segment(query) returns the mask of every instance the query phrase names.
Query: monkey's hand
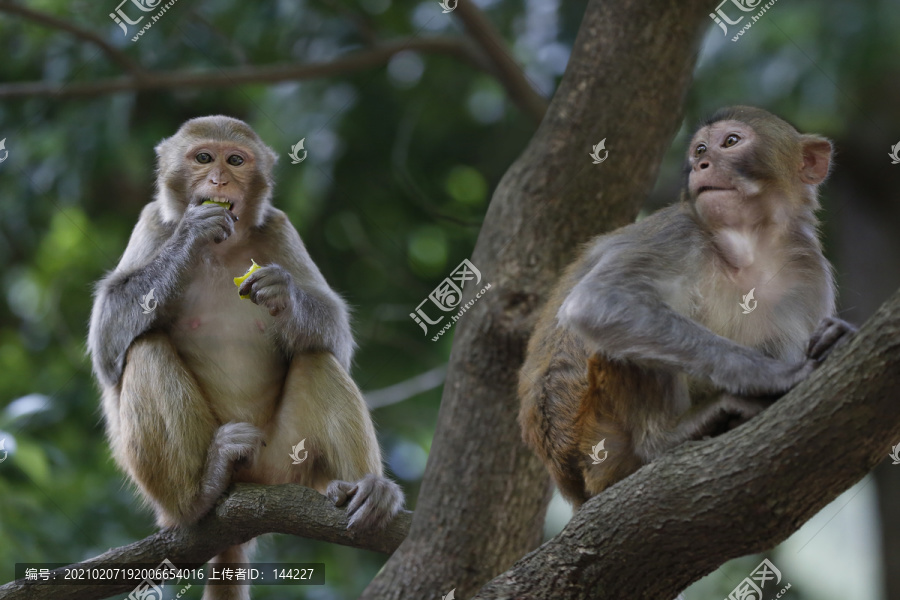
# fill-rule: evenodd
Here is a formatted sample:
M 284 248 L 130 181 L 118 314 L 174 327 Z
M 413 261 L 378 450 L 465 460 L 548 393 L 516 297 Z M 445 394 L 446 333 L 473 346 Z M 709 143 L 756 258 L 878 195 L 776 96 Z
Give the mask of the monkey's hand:
M 819 363 L 823 361 L 840 341 L 848 339 L 858 331 L 856 327 L 849 323 L 840 319 L 831 317 L 827 317 L 822 319 L 810 338 L 807 351 L 807 357 Z
M 271 315 L 275 316 L 289 308 L 293 307 L 293 299 L 292 290 L 294 286 L 293 278 L 289 272 L 279 265 L 272 264 L 258 268 L 240 285 L 239 292 L 240 296 L 248 296 L 253 303 L 266 307 Z
M 804 380 L 812 373 L 839 343 L 848 338 L 858 330 L 852 325 L 840 319 L 827 317 L 820 322 L 809 341 L 805 360 L 797 364 L 790 364 L 774 359 L 766 358 L 764 362 L 758 359 L 727 361 L 724 368 L 716 371 L 711 378 L 719 387 L 739 396 L 779 396 L 785 393 Z
M 186 236 L 189 244 L 205 244 L 210 242 L 219 243 L 227 239 L 234 233 L 234 222 L 238 219 L 231 211 L 219 205 L 213 204 L 190 205 L 185 212 L 176 230 L 176 235 Z
M 404 501 L 404 495 L 398 484 L 386 478 L 369 474 L 354 483 L 337 480 L 330 482 L 325 495 L 338 507 L 343 506 L 349 500 L 347 511 L 350 517 L 348 529 L 367 531 L 381 531 L 401 509 Z

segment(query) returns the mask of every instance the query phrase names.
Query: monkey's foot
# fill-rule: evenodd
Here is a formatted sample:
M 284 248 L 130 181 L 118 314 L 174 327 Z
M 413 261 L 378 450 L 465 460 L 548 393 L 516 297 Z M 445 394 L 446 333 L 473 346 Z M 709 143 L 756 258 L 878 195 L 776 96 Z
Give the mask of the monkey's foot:
M 250 423 L 238 422 L 230 422 L 218 427 L 213 443 L 216 453 L 232 464 L 236 463 L 251 464 L 263 442 L 264 434 L 260 429 Z
M 821 321 L 812 335 L 809 342 L 807 353 L 808 358 L 820 362 L 826 358 L 839 341 L 849 334 L 853 334 L 857 331 L 856 327 L 843 320 L 831 317 L 826 317 Z
M 325 495 L 339 508 L 348 502 L 347 511 L 350 518 L 347 529 L 374 531 L 383 529 L 403 506 L 404 496 L 398 484 L 386 478 L 369 474 L 354 483 L 337 480 L 330 482 Z

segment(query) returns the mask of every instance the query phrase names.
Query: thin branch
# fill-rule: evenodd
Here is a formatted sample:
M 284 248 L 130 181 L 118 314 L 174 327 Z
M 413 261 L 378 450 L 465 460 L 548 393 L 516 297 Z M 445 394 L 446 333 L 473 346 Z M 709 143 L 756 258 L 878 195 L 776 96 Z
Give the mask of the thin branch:
M 134 79 L 141 79 L 145 73 L 144 69 L 135 61 L 125 54 L 112 46 L 98 35 L 51 15 L 9 2 L 3 1 L 0 4 L 0 12 L 4 12 L 17 15 L 50 28 L 62 30 L 67 32 L 100 48 L 107 56 L 111 60 L 131 74 Z
M 204 16 L 200 10 L 193 8 L 189 11 L 193 19 L 202 24 L 223 44 L 234 59 L 236 63 L 242 66 L 246 66 L 250 64 L 246 53 L 242 47 L 232 38 Z
M 228 547 L 239 544 L 266 533 L 281 533 L 390 554 L 407 535 L 412 515 L 408 510 L 397 515 L 384 531 L 371 534 L 350 534 L 346 529 L 348 522 L 345 511 L 334 507 L 331 502 L 314 490 L 295 484 L 272 486 L 237 484 L 229 495 L 220 502 L 215 511 L 191 527 L 166 529 L 135 543 L 108 551 L 98 556 L 73 566 L 84 567 L 100 564 L 159 564 L 166 558 L 175 564 L 202 564 Z M 39 600 L 65 598 L 69 600 L 92 600 L 109 597 L 133 589 L 135 585 L 83 585 L 77 586 L 43 585 L 17 580 L 0 587 L 0 596 L 6 600 Z M 57 570 L 58 578 L 62 578 L 61 570 Z
M 0 85 L 0 99 L 6 99 L 39 96 L 53 96 L 57 98 L 90 97 L 114 93 L 168 89 L 219 88 L 254 83 L 277 83 L 287 81 L 296 81 L 335 76 L 383 65 L 400 51 L 415 51 L 442 54 L 456 57 L 479 69 L 487 69 L 484 63 L 470 43 L 455 37 L 437 36 L 425 38 L 413 38 L 384 42 L 373 48 L 355 52 L 330 62 L 267 66 L 237 67 L 229 69 L 218 69 L 214 72 L 185 71 L 179 72 L 148 72 L 140 78 L 118 78 L 87 82 L 33 82 L 13 83 Z
M 416 201 L 420 208 L 428 213 L 432 219 L 439 220 L 465 227 L 476 228 L 481 226 L 481 220 L 463 218 L 447 213 L 440 208 L 417 183 L 408 166 L 408 155 L 413 136 L 414 127 L 422 111 L 423 102 L 417 101 L 412 106 L 408 106 L 398 126 L 397 131 L 391 153 L 391 161 L 395 178 L 398 183 L 412 200 Z
M 351 9 L 336 0 L 320 0 L 332 10 L 339 13 L 351 23 L 366 46 L 371 47 L 376 45 L 378 41 L 377 33 L 371 19 L 362 13 Z
M 548 108 L 548 101 L 537 92 L 525 76 L 523 71 L 510 55 L 504 40 L 481 10 L 477 8 L 471 0 L 460 0 L 453 13 L 462 21 L 468 33 L 478 44 L 490 60 L 494 74 L 516 104 L 539 124 L 542 120 Z
M 0 84 L 0 99 L 8 99 L 41 96 L 53 96 L 57 98 L 92 97 L 114 93 L 168 89 L 209 88 L 226 87 L 250 83 L 273 83 L 305 80 L 338 75 L 382 65 L 397 53 L 406 50 L 450 55 L 496 77 L 517 106 L 539 123 L 547 108 L 547 101 L 538 94 L 524 76 L 523 72 L 507 52 L 503 39 L 479 9 L 467 2 L 461 2 L 456 11 L 471 36 L 482 49 L 483 53 L 464 40 L 445 36 L 422 38 L 415 37 L 389 42 L 376 43 L 376 37 L 359 18 L 348 16 L 360 30 L 367 48 L 331 62 L 296 65 L 245 67 L 219 70 L 215 73 L 189 72 L 152 73 L 144 70 L 139 64 L 95 34 L 56 17 L 6 1 L 0 0 L 0 11 L 18 15 L 45 26 L 66 31 L 97 46 L 112 60 L 130 73 L 131 77 L 85 82 L 55 83 L 41 81 Z
M 367 404 L 370 409 L 380 408 L 401 402 L 426 391 L 436 388 L 445 382 L 447 368 L 445 364 L 393 385 L 365 393 L 364 396 Z
M 714 439 L 687 443 L 630 476 L 584 504 L 561 533 L 482 588 L 475 597 L 480 600 L 534 600 L 550 596 L 558 600 L 573 600 L 586 597 L 621 598 L 670 598 L 729 559 L 770 549 L 799 529 L 809 519 L 888 457 L 891 446 L 900 436 L 900 290 L 887 301 L 849 343 L 841 343 L 822 367 L 795 389 L 746 424 Z

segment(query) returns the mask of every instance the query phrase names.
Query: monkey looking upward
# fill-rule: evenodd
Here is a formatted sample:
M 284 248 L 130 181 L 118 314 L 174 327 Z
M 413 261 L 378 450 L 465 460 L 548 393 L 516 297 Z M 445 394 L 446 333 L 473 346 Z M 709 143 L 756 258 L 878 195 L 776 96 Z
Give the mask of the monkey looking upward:
M 538 319 L 520 375 L 521 421 L 524 439 L 543 459 L 563 494 L 575 507 L 680 443 L 725 431 L 733 419 L 745 420 L 761 410 L 771 398 L 784 393 L 803 380 L 853 326 L 833 317 L 835 293 L 831 267 L 823 256 L 817 234 L 817 189 L 829 172 L 832 149 L 828 139 L 803 133 L 762 109 L 740 106 L 721 110 L 694 133 L 685 165 L 685 182 L 680 202 L 633 224 L 595 239 L 565 272 Z M 605 440 L 601 462 L 592 459 L 593 447 Z
M 403 495 L 398 485 L 383 477 L 381 455 L 367 407 L 348 373 L 353 347 L 347 309 L 341 298 L 328 286 L 285 214 L 272 206 L 272 170 L 277 157 L 247 124 L 227 116 L 194 118 L 157 146 L 158 170 L 156 199 L 144 208 L 119 265 L 97 285 L 88 341 L 95 373 L 102 389 L 104 414 L 113 455 L 155 509 L 159 526 L 190 524 L 206 514 L 232 481 L 275 484 L 295 482 L 317 489 L 339 505 L 347 502 L 351 528 L 372 529 L 383 527 L 403 505 Z M 248 586 L 207 586 L 204 599 L 249 598 Z M 246 562 L 246 548 L 235 546 L 217 557 L 218 562 Z M 307 454 L 301 464 L 293 464 L 290 450 L 304 439 Z M 261 266 L 236 289 L 231 279 L 246 272 L 254 258 Z M 151 291 L 158 304 L 141 310 L 142 299 Z

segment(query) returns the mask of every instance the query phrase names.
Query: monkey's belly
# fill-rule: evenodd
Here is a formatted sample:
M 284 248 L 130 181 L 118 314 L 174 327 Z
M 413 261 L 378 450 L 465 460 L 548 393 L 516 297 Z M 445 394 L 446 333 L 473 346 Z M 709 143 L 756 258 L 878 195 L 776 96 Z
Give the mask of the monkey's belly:
M 187 367 L 195 376 L 219 421 L 223 423 L 231 421 L 246 422 L 261 425 L 269 419 L 278 400 L 286 374 L 286 362 L 267 331 L 272 325 L 271 320 L 247 300 L 248 310 L 236 313 L 232 311 L 211 312 L 179 318 L 173 327 L 172 338 Z

